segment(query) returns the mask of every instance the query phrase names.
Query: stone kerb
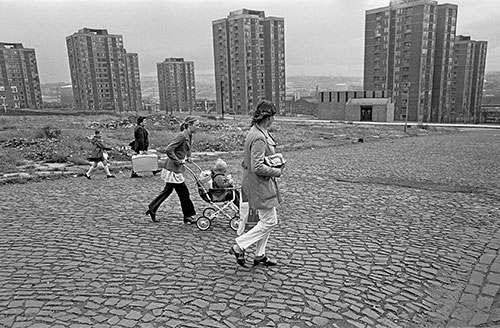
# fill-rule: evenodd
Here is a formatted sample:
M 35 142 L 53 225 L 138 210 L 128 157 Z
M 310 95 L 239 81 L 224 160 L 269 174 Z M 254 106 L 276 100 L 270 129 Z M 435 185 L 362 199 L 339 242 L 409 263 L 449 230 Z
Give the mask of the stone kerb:
M 90 163 L 83 165 L 78 165 L 71 163 L 37 163 L 20 166 L 18 168 L 18 172 L 6 173 L 0 176 L 0 184 L 13 183 L 24 183 L 30 181 L 35 181 L 43 179 L 59 178 L 64 177 L 76 177 L 83 176 L 88 169 Z M 197 152 L 193 153 L 193 160 L 196 162 L 202 162 L 209 161 L 220 156 L 237 156 L 241 151 L 237 151 L 235 152 Z M 113 172 L 120 172 L 132 169 L 132 165 L 131 161 L 114 161 L 110 160 L 110 170 Z M 159 159 L 159 166 L 162 167 L 162 163 L 166 161 L 167 155 L 165 154 L 158 153 Z

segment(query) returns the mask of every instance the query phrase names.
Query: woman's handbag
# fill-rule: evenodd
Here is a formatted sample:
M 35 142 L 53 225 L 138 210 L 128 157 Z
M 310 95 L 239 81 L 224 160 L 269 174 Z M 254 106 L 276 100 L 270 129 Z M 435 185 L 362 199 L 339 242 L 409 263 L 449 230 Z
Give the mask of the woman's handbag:
M 259 216 L 258 211 L 257 209 L 249 208 L 249 212 L 246 224 L 252 226 L 256 225 L 259 221 Z
M 264 157 L 264 162 L 265 164 L 274 168 L 281 168 L 284 164 L 285 166 L 286 161 L 281 153 L 277 153 L 272 155 Z

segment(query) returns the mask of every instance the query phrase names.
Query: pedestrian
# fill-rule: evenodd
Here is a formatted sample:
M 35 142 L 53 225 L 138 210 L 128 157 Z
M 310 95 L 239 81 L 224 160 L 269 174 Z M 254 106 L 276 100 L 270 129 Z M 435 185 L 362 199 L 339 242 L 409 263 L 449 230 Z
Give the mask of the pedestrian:
M 113 148 L 108 147 L 102 142 L 101 137 L 101 132 L 96 129 L 94 136 L 91 141 L 93 147 L 91 155 L 88 159 L 92 163 L 88 171 L 84 174 L 87 179 L 91 179 L 91 174 L 97 167 L 99 162 L 101 162 L 104 170 L 108 178 L 115 178 L 115 176 L 110 173 L 108 165 L 107 156 L 108 156 L 106 152 Z
M 190 198 L 189 190 L 185 183 L 184 177 L 182 173 L 185 171 L 185 163 L 191 161 L 191 152 L 192 136 L 198 130 L 199 123 L 197 118 L 190 116 L 186 117 L 180 128 L 181 132 L 176 135 L 171 143 L 166 148 L 167 159 L 161 175 L 166 184 L 163 190 L 149 205 L 145 215 L 149 215 L 154 223 L 159 221 L 156 217 L 156 213 L 161 204 L 169 197 L 174 189 L 179 197 L 184 218 L 184 223 L 191 224 L 196 221 L 194 217 L 196 214 L 193 203 Z
M 249 207 L 258 211 L 259 221 L 252 229 L 236 238 L 236 244 L 229 249 L 229 253 L 235 256 L 237 263 L 241 266 L 245 266 L 245 250 L 255 242 L 256 246 L 254 265 L 273 266 L 278 263 L 271 260 L 266 256 L 266 247 L 270 233 L 278 224 L 276 208 L 281 201 L 277 185 L 276 178 L 281 176 L 284 167 L 273 167 L 267 164 L 266 157 L 275 154 L 276 142 L 268 130 L 274 121 L 274 116 L 276 112 L 276 107 L 272 102 L 265 100 L 259 102 L 253 114 L 252 126 L 246 137 L 244 148 L 242 187 L 242 202 L 248 202 Z M 248 216 L 248 213 L 243 213 L 243 216 Z
M 145 127 L 145 123 L 146 117 L 140 115 L 137 119 L 137 124 L 134 130 L 134 140 L 129 144 L 136 154 L 141 154 L 148 150 L 149 142 L 148 131 Z M 131 178 L 136 178 L 141 177 L 132 169 Z M 153 171 L 154 175 L 160 171 Z

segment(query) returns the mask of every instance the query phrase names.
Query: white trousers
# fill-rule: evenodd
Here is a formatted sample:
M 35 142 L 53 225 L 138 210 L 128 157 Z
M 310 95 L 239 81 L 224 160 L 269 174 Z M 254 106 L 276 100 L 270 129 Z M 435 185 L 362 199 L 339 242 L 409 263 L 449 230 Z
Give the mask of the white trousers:
M 256 242 L 256 251 L 254 255 L 259 256 L 265 255 L 265 250 L 269 236 L 272 230 L 276 227 L 278 223 L 276 209 L 274 206 L 273 208 L 269 209 L 258 209 L 259 221 L 252 229 L 238 237 L 235 240 L 239 247 L 244 250 Z

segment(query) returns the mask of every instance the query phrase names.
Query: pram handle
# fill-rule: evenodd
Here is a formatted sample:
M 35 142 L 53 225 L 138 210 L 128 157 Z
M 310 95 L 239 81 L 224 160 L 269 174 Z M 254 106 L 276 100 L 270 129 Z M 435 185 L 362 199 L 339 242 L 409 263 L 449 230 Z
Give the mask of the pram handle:
M 232 187 L 222 188 L 212 188 L 208 189 L 211 191 L 224 191 L 233 190 L 237 190 L 241 189 L 241 186 L 236 185 Z
M 194 161 L 190 160 L 190 163 L 194 165 L 200 172 L 203 171 L 200 166 L 197 165 Z M 184 165 L 184 166 L 193 173 L 193 172 L 189 167 L 187 164 L 186 166 L 187 162 L 186 162 L 182 164 Z
M 216 191 L 219 190 L 221 191 L 226 190 L 237 190 L 241 189 L 241 185 L 234 185 L 233 187 L 225 188 L 213 188 L 209 190 L 213 190 Z M 183 163 L 184 167 L 190 172 L 197 182 L 199 182 L 199 180 L 197 174 L 185 163 Z M 200 172 L 200 173 L 203 171 L 200 166 L 199 166 L 195 163 L 192 161 L 189 162 L 194 165 Z

